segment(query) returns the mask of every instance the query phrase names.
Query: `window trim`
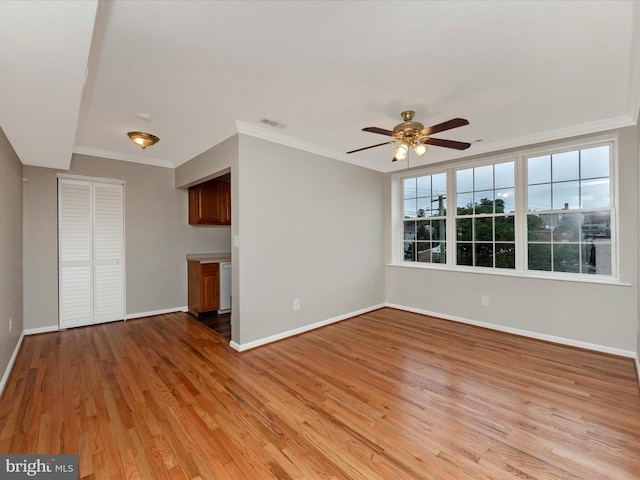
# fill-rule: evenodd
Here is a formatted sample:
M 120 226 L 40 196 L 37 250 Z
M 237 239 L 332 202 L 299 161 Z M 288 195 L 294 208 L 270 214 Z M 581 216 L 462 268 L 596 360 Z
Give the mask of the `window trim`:
M 536 147 L 522 149 L 508 154 L 491 155 L 486 157 L 454 161 L 395 172 L 391 176 L 391 257 L 390 266 L 441 270 L 457 272 L 509 276 L 537 279 L 625 285 L 630 285 L 620 281 L 619 218 L 618 208 L 619 202 L 619 156 L 618 133 L 613 133 L 563 142 L 551 143 Z M 611 242 L 612 256 L 611 275 L 605 275 L 527 270 L 527 237 L 526 224 L 528 199 L 527 158 L 589 148 L 606 144 L 610 145 L 610 157 L 609 176 L 610 184 L 612 237 Z M 492 267 L 461 266 L 456 265 L 455 226 L 457 207 L 454 202 L 448 202 L 446 220 L 447 260 L 445 264 L 438 264 L 404 260 L 402 233 L 404 228 L 403 217 L 403 183 L 405 178 L 447 173 L 447 195 L 451 197 L 450 191 L 456 193 L 456 171 L 499 163 L 514 161 L 516 207 L 514 212 L 515 222 L 516 265 L 514 270 Z

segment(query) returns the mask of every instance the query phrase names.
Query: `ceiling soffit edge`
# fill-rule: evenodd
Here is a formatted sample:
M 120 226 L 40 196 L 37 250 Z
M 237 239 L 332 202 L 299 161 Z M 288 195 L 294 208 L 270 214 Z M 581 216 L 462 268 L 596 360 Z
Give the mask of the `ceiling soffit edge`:
M 137 155 L 129 155 L 107 150 L 88 147 L 78 145 L 73 149 L 73 153 L 86 155 L 103 158 L 123 161 L 167 168 L 174 168 L 174 166 L 171 162 L 167 160 L 149 157 L 145 157 Z

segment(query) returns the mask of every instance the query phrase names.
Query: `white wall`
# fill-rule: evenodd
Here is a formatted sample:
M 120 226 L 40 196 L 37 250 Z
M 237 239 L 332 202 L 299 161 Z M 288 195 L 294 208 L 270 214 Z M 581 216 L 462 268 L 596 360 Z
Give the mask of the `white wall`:
M 629 355 L 638 351 L 638 336 L 638 134 L 636 126 L 619 130 L 619 193 L 620 279 L 631 286 L 594 284 L 436 270 L 394 266 L 386 266 L 386 293 L 388 302 L 424 312 L 430 312 L 449 318 L 489 324 L 500 329 L 513 329 L 544 338 L 548 337 L 571 344 L 592 345 L 607 351 Z M 483 307 L 480 300 L 483 295 L 490 297 L 490 307 Z M 387 236 L 387 258 L 390 258 L 390 236 Z M 387 201 L 390 205 L 391 188 L 386 189 Z
M 0 374 L 3 378 L 0 387 L 0 394 L 6 380 L 7 368 L 16 349 L 23 327 L 23 267 L 22 263 L 23 253 L 22 241 L 23 233 L 22 180 L 22 165 L 1 128 L 0 130 L 0 206 L 0 273 Z M 9 333 L 9 319 L 12 319 L 12 331 Z
M 188 225 L 188 191 L 175 188 L 174 169 L 164 168 L 74 154 L 70 170 L 63 172 L 45 168 L 24 166 L 24 175 L 28 180 L 24 187 L 24 253 L 25 257 L 24 268 L 25 330 L 54 328 L 58 325 L 57 270 L 57 173 L 112 179 L 125 180 L 125 226 L 127 315 L 136 315 L 157 311 L 181 308 L 187 306 L 186 254 L 225 252 L 230 250 L 230 227 L 197 227 Z
M 240 322 L 239 331 L 232 339 L 241 346 L 266 338 L 381 304 L 384 300 L 384 174 L 245 135 L 239 135 L 238 195 L 238 214 L 234 219 L 239 237 L 239 286 L 233 294 L 240 297 L 238 303 Z M 292 310 L 293 299 L 300 299 L 301 310 Z

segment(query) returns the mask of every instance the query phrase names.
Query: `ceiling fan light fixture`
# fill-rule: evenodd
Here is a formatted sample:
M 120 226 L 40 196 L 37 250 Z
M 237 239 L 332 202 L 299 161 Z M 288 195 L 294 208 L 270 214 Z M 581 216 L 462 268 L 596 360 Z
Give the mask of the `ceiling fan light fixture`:
M 159 137 L 153 135 L 148 133 L 140 132 L 128 132 L 127 134 L 132 141 L 143 149 L 156 143 L 160 140 Z
M 418 157 L 422 157 L 426 152 L 428 148 L 427 146 L 421 143 L 415 143 L 411 146 Z
M 396 147 L 394 159 L 396 161 L 400 161 L 405 160 L 408 154 L 408 148 L 409 146 L 405 143 L 404 142 L 402 143 Z

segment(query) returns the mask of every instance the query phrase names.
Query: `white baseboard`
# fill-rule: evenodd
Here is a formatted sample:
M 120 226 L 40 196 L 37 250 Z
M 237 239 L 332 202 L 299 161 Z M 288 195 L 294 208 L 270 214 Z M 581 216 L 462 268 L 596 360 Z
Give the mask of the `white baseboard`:
M 229 344 L 232 348 L 240 352 L 254 348 L 279 340 L 306 332 L 334 323 L 354 317 L 384 307 L 384 303 L 378 305 L 359 310 L 318 322 L 280 333 L 267 337 L 243 344 L 239 344 L 233 341 L 232 340 Z
M 0 382 L 0 397 L 4 393 L 4 389 L 6 385 L 16 359 L 25 334 L 24 331 L 21 334 L 11 357 Z
M 388 303 L 384 305 L 392 308 L 435 317 L 481 327 L 531 338 L 574 347 L 626 357 L 635 358 L 637 364 L 637 356 L 635 352 L 586 342 L 560 337 L 494 324 L 472 320 L 455 316 L 394 304 Z
M 636 373 L 638 377 L 638 382 L 640 385 L 640 361 L 639 354 L 637 354 L 636 353 L 635 358 Z M 640 349 L 640 346 L 639 347 Z
M 165 314 L 169 313 L 180 312 L 185 312 L 189 309 L 186 305 L 181 307 L 177 307 L 159 310 L 129 314 L 125 315 L 125 320 L 140 318 L 145 317 Z
M 59 327 L 56 325 L 54 326 L 49 326 L 30 329 L 27 329 L 23 331 L 24 335 L 30 335 L 58 331 Z

